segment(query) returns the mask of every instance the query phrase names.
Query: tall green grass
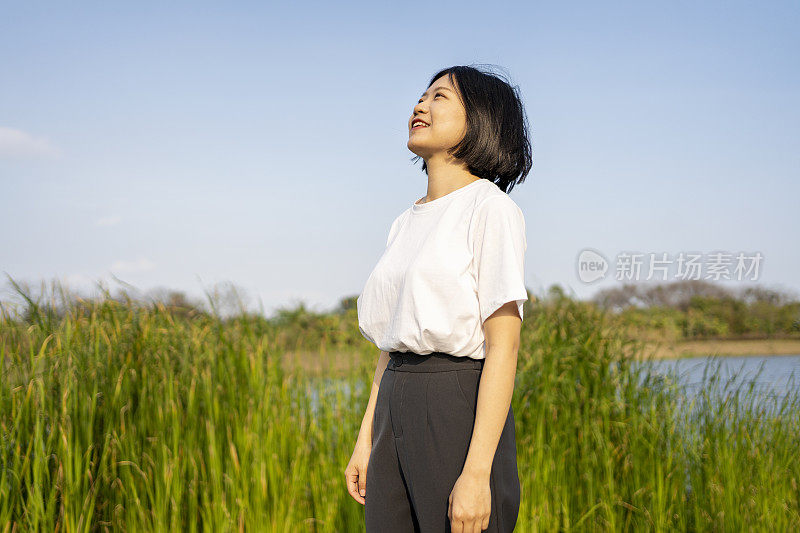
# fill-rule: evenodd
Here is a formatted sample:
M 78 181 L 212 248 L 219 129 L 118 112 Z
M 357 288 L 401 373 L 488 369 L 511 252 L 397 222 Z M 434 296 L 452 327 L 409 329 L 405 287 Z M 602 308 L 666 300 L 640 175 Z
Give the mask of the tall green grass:
M 350 456 L 367 401 L 378 351 L 365 341 L 352 345 L 324 341 L 319 352 L 322 373 L 316 376 L 299 365 L 286 365 L 287 330 L 304 336 L 304 329 L 283 319 L 279 327 L 245 314 L 226 319 L 212 314 L 179 314 L 161 305 L 147 306 L 109 299 L 67 307 L 60 315 L 30 299 L 23 321 L 4 310 L 0 330 L 0 531 L 363 531 L 363 508 L 347 494 L 343 472 Z M 621 354 L 638 348 L 611 327 L 607 316 L 590 305 L 558 296 L 526 308 L 514 399 L 522 499 L 517 531 L 797 530 L 800 526 L 800 404 L 796 395 L 776 401 L 770 409 L 750 405 L 755 397 L 701 395 L 697 405 L 688 406 L 672 382 L 642 374 Z M 337 318 L 358 331 L 353 309 Z M 307 344 L 308 339 L 287 339 L 293 345 Z

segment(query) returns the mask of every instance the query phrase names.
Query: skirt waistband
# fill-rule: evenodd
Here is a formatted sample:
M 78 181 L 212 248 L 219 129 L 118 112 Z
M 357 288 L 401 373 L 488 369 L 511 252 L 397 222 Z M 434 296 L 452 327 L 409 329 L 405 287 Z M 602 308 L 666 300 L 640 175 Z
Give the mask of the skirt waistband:
M 476 359 L 465 356 L 456 356 L 442 352 L 434 352 L 422 355 L 411 352 L 402 352 L 394 351 L 389 353 L 390 359 L 388 367 L 396 371 L 419 372 L 437 372 L 458 370 L 465 369 L 482 369 L 484 363 L 484 359 Z

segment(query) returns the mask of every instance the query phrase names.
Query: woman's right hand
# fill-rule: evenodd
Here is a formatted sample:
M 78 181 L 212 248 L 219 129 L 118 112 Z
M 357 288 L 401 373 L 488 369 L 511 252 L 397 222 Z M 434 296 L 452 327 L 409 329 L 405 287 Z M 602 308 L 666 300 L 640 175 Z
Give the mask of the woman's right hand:
M 371 443 L 366 442 L 365 439 L 359 438 L 355 446 L 353 453 L 347 466 L 344 472 L 345 474 L 348 491 L 351 496 L 362 505 L 365 505 L 366 487 L 366 475 L 368 463 L 371 452 Z

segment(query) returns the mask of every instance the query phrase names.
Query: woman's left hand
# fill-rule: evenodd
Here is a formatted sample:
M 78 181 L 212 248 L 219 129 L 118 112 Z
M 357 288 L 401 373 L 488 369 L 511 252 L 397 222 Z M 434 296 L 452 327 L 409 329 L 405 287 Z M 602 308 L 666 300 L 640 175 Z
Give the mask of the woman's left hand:
M 457 480 L 449 496 L 448 517 L 450 521 L 452 533 L 477 533 L 488 528 L 491 509 L 491 492 L 489 475 L 480 474 L 464 471 Z

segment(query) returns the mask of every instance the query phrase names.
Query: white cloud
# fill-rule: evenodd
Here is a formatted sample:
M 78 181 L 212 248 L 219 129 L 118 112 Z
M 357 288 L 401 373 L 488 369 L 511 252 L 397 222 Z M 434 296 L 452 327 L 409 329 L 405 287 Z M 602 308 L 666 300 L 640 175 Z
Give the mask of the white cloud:
M 141 257 L 134 261 L 127 261 L 119 260 L 114 262 L 111 267 L 111 271 L 124 272 L 139 272 L 152 270 L 155 266 L 155 263 L 145 258 Z
M 53 145 L 44 137 L 35 137 L 23 131 L 15 129 L 0 126 L 0 158 L 27 158 L 56 157 L 61 155 L 61 151 Z
M 121 217 L 117 215 L 113 215 L 111 216 L 103 217 L 96 220 L 96 226 L 113 226 L 117 224 L 121 221 Z

